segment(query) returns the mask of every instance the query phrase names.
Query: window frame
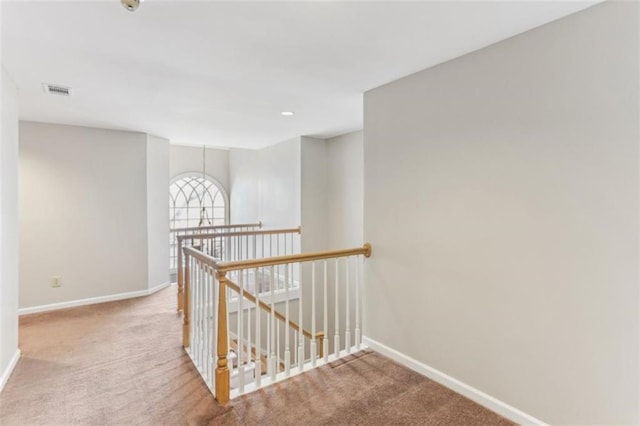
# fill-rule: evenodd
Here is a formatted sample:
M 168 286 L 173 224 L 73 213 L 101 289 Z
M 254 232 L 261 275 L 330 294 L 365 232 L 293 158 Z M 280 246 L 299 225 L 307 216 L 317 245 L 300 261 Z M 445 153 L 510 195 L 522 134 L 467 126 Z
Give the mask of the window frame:
M 229 198 L 226 190 L 222 184 L 216 179 L 208 174 L 204 174 L 204 178 L 212 183 L 218 190 L 222 194 L 224 202 L 224 224 L 228 225 L 230 221 L 230 213 Z M 178 180 L 186 178 L 202 178 L 203 176 L 202 172 L 184 172 L 175 176 L 170 179 L 168 191 L 169 201 L 169 208 L 171 209 L 175 209 L 175 204 L 172 200 L 171 192 L 171 188 Z M 177 227 L 171 225 L 176 222 L 171 220 L 171 210 L 169 211 L 169 229 L 175 228 Z

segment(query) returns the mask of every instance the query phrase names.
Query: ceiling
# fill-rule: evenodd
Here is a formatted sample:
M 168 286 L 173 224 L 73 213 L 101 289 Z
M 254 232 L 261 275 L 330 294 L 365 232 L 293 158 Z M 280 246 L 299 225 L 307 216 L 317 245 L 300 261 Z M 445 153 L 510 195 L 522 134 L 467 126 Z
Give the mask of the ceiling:
M 362 128 L 362 92 L 483 47 L 590 6 L 596 2 L 567 1 L 421 2 L 204 2 L 146 0 L 135 14 L 127 11 L 115 0 L 104 1 L 30 2 L 2 2 L 2 63 L 20 89 L 20 119 L 137 131 L 168 138 L 172 143 L 226 147 L 258 148 L 301 135 L 329 137 Z M 68 98 L 43 94 L 42 82 L 71 86 L 74 96 Z M 282 116 L 280 111 L 295 111 L 291 117 Z

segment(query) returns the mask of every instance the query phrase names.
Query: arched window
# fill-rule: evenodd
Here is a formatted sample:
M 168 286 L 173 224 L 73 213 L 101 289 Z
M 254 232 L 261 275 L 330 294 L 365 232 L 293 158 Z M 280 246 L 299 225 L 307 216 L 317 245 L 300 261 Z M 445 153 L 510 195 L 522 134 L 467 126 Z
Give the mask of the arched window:
M 211 178 L 193 173 L 179 176 L 172 181 L 169 191 L 170 228 L 178 228 L 202 226 L 214 226 L 226 224 L 226 195 L 218 184 Z M 201 214 L 204 207 L 204 215 Z
M 213 178 L 193 172 L 181 175 L 172 180 L 169 190 L 169 207 L 170 229 L 190 227 L 226 225 L 228 218 L 228 213 L 227 209 L 228 203 L 227 195 L 219 184 Z M 170 270 L 176 270 L 176 248 L 175 234 L 170 232 Z

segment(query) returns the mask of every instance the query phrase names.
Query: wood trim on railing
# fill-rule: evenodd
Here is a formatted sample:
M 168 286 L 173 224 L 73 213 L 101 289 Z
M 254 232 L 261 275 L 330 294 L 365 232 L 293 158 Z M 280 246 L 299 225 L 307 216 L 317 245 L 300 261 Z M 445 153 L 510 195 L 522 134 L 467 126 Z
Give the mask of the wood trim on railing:
M 219 272 L 226 272 L 243 269 L 250 269 L 260 267 L 272 266 L 284 264 L 306 262 L 331 258 L 345 257 L 363 254 L 367 259 L 371 254 L 371 244 L 365 243 L 362 248 L 357 248 L 340 250 L 306 253 L 285 256 L 281 256 L 266 258 L 227 262 L 218 262 L 216 268 Z
M 178 241 L 184 240 L 195 239 L 204 239 L 226 237 L 244 236 L 263 235 L 286 234 L 301 234 L 301 226 L 296 228 L 274 229 L 254 231 L 238 231 L 222 233 L 196 234 L 181 235 L 177 235 L 176 237 Z
M 191 256 L 213 267 L 217 272 L 218 268 L 218 261 L 213 257 L 208 255 L 193 247 L 189 246 L 182 247 L 185 255 Z
M 244 227 L 255 227 L 262 228 L 262 222 L 258 223 L 237 224 L 221 225 L 210 226 L 196 227 L 174 228 L 169 229 L 170 232 L 185 232 L 194 230 L 209 229 L 226 229 Z

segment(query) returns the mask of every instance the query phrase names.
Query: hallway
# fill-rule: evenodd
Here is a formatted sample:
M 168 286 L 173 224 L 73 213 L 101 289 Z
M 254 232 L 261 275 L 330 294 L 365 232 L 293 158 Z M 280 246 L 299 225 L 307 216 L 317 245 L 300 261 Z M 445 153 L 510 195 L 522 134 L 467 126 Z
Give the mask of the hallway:
M 26 316 L 20 319 L 20 343 L 22 358 L 0 397 L 0 425 L 116 425 L 301 424 L 511 424 L 506 420 L 463 397 L 373 352 L 363 352 L 255 393 L 241 397 L 224 406 L 218 406 L 181 347 L 181 323 L 175 311 L 175 286 L 146 297 Z

